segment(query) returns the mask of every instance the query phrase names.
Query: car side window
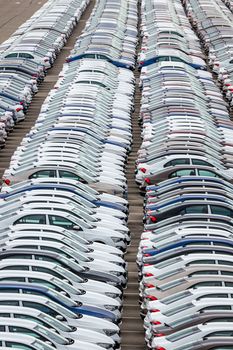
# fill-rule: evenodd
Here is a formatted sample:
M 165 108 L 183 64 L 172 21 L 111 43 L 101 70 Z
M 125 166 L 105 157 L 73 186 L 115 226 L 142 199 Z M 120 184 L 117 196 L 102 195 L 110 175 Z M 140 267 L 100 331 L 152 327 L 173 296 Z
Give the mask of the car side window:
M 6 341 L 5 344 L 6 347 L 15 348 L 25 350 L 35 350 L 31 347 L 17 342 L 10 341 Z
M 214 166 L 209 163 L 203 160 L 199 159 L 192 159 L 192 163 L 193 165 L 208 166 L 212 167 Z
M 19 57 L 23 58 L 34 59 L 34 58 L 31 54 L 27 53 L 19 53 Z
M 71 221 L 67 219 L 60 216 L 54 215 L 49 215 L 49 223 L 52 225 L 59 226 L 63 227 L 67 229 L 72 229 L 74 225 Z
M 211 171 L 198 169 L 198 175 L 201 176 L 218 177 L 219 177 L 218 175 Z
M 205 312 L 206 311 L 223 310 L 231 310 L 231 306 L 229 305 L 212 305 L 214 306 L 209 306 L 204 308 L 200 311 L 204 312 L 203 311 Z
M 212 214 L 220 215 L 224 216 L 233 217 L 233 211 L 228 208 L 223 207 L 216 205 L 210 205 L 211 210 Z
M 40 336 L 36 333 L 28 329 L 23 327 L 13 326 L 9 326 L 9 331 L 13 333 L 21 333 L 26 335 L 30 335 L 32 336 L 40 339 Z M 46 339 L 42 339 L 45 340 L 46 342 Z
M 2 269 L 3 270 L 14 270 L 12 271 L 16 270 L 23 271 L 21 270 L 29 271 L 29 266 L 23 266 L 17 265 L 19 266 L 7 266 Z
M 0 300 L 0 307 L 1 305 L 6 306 L 19 306 L 19 301 L 9 300 Z
M 31 214 L 33 215 L 28 215 L 21 218 L 16 221 L 13 225 L 22 224 L 46 224 L 46 216 L 42 214 L 34 214 L 36 215 Z
M 56 171 L 54 170 L 43 170 L 36 172 L 29 176 L 29 179 L 44 178 L 51 177 L 53 177 L 51 178 L 56 177 Z
M 194 205 L 186 207 L 183 211 L 188 214 L 203 213 L 205 214 L 208 213 L 208 209 L 207 205 Z
M 53 277 L 61 278 L 60 274 L 59 274 L 54 271 L 50 269 L 48 269 L 44 267 L 36 266 L 32 266 L 32 271 L 34 271 L 46 273 L 55 276 Z
M 45 305 L 34 302 L 27 301 L 23 301 L 22 303 L 24 307 L 27 307 L 36 309 L 42 312 L 46 313 L 51 316 L 54 317 L 55 317 L 59 314 L 58 313 Z
M 188 165 L 190 164 L 190 160 L 188 158 L 186 159 L 175 159 L 170 161 L 163 166 L 165 167 L 180 165 Z
M 195 170 L 196 169 L 180 169 L 182 170 L 178 170 L 170 174 L 169 174 L 168 178 L 171 178 L 181 176 L 192 176 L 196 175 Z
M 4 57 L 7 58 L 15 58 L 19 55 L 16 53 L 12 53 L 6 56 Z
M 23 277 L 6 277 L 4 278 L 0 278 L 0 280 L 1 282 L 6 281 L 22 282 L 25 282 L 25 278 Z
M 232 337 L 233 335 L 233 331 L 229 330 L 225 330 L 223 331 L 218 331 L 208 334 L 208 337 L 219 337 L 223 336 L 228 337 Z
M 78 176 L 72 172 L 68 171 L 59 170 L 59 177 L 64 178 L 66 178 L 82 182 L 83 180 L 82 181 L 81 177 Z
M 170 59 L 171 61 L 178 62 L 182 62 L 182 61 L 179 57 L 175 57 L 171 56 Z
M 193 288 L 205 287 L 205 286 L 209 287 L 210 286 L 216 287 L 217 286 L 221 287 L 222 286 L 222 282 L 220 281 L 207 281 L 205 282 L 200 282 L 196 284 L 193 285 Z

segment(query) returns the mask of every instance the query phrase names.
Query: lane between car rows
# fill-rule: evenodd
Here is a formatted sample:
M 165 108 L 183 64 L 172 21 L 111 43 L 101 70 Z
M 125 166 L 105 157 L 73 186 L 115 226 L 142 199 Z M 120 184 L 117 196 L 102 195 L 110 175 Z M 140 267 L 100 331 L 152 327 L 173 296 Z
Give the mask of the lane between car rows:
M 1 151 L 0 164 L 0 177 L 3 173 L 8 166 L 12 155 L 17 147 L 20 143 L 22 139 L 35 123 L 36 119 L 37 119 L 42 105 L 49 92 L 52 88 L 57 80 L 65 60 L 71 50 L 72 49 L 77 38 L 81 33 L 85 26 L 86 22 L 90 15 L 95 4 L 95 0 L 91 0 L 89 4 L 83 14 L 72 34 L 69 38 L 66 44 L 61 51 L 52 68 L 48 72 L 48 73 L 40 87 L 39 91 L 34 97 L 27 112 L 27 118 L 23 122 L 16 125 L 13 132 L 8 136 L 4 150 Z
M 135 89 L 134 112 L 132 116 L 132 128 L 133 142 L 127 165 L 126 172 L 128 188 L 129 213 L 128 224 L 131 234 L 131 244 L 128 248 L 125 259 L 128 263 L 128 285 L 124 295 L 124 307 L 121 331 L 122 329 L 122 350 L 143 350 L 147 348 L 145 344 L 143 325 L 143 323 L 140 317 L 140 308 L 138 299 L 138 275 L 136 261 L 136 257 L 141 234 L 143 230 L 143 224 L 142 220 L 143 216 L 143 197 L 140 195 L 138 187 L 135 181 L 135 161 L 137 158 L 137 152 L 141 144 L 141 132 L 138 119 L 140 109 L 141 93 L 138 82 L 140 74 L 137 69 L 135 71 L 136 85 Z M 139 40 L 137 51 L 140 49 L 141 43 Z M 140 14 L 140 9 L 138 11 Z

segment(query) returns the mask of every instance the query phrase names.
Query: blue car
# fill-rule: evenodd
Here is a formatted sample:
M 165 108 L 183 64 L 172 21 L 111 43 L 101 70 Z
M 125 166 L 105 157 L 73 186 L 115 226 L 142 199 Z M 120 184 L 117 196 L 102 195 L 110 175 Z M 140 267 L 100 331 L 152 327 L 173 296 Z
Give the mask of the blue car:
M 134 69 L 134 67 L 132 64 L 128 64 L 118 61 L 114 60 L 106 55 L 94 53 L 83 53 L 77 55 L 71 56 L 66 59 L 67 64 L 68 63 L 85 58 L 102 59 L 107 61 L 111 63 L 117 67 L 129 69 Z
M 99 318 L 102 318 L 110 320 L 113 322 L 116 322 L 116 318 L 114 314 L 110 311 L 104 310 L 100 308 L 96 307 L 89 306 L 85 306 L 81 303 L 73 302 L 71 299 L 69 303 L 68 298 L 49 288 L 44 287 L 31 284 L 23 283 L 0 283 L 0 293 L 8 293 L 12 292 L 13 293 L 32 294 L 44 296 L 48 298 L 66 308 L 72 312 L 79 314 L 87 315 Z
M 193 68 L 203 70 L 207 70 L 206 66 L 204 66 L 200 64 L 196 64 L 191 62 L 187 62 L 184 60 L 178 57 L 172 56 L 167 56 L 159 55 L 151 58 L 140 61 L 138 65 L 139 69 L 140 69 L 143 67 L 148 66 L 155 63 L 165 61 L 172 61 L 185 63 Z
M 227 202 L 227 197 L 220 196 L 211 194 L 207 194 L 189 195 L 185 195 L 184 193 L 184 195 L 171 199 L 168 198 L 166 202 L 162 204 L 151 204 L 147 206 L 146 205 L 146 210 L 155 211 L 159 209 L 163 208 L 169 205 L 176 204 L 181 204 L 187 200 L 205 199 L 209 199 L 223 202 Z
M 170 244 L 169 244 L 163 248 L 159 249 L 154 248 L 152 249 L 144 249 L 143 252 L 144 257 L 156 256 L 164 252 L 166 252 L 170 250 L 176 250 L 176 248 L 180 248 L 182 247 L 184 248 L 191 245 L 199 245 L 197 244 L 203 245 L 201 244 L 208 242 L 206 243 L 212 244 L 212 248 L 214 248 L 213 245 L 219 245 L 223 247 L 224 246 L 228 247 L 233 248 L 233 242 L 231 239 L 213 238 L 206 237 L 200 238 L 202 237 L 196 237 L 198 238 L 192 237 L 194 238 L 186 239 L 187 238 L 182 239 L 178 242 Z

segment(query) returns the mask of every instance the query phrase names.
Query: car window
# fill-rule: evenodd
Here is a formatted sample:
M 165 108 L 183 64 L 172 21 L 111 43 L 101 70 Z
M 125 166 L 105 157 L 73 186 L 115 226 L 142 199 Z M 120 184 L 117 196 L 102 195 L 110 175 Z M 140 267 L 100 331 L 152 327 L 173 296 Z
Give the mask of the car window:
M 27 53 L 19 53 L 19 57 L 23 58 L 34 59 L 34 58 L 31 54 Z
M 219 177 L 218 175 L 211 171 L 198 169 L 198 175 L 201 176 L 218 177 Z
M 196 298 L 196 300 L 200 300 L 208 298 L 227 298 L 229 297 L 227 293 L 209 293 L 211 294 L 207 294 Z
M 9 300 L 0 300 L 0 305 L 7 306 L 19 306 L 19 301 Z
M 21 349 L 24 350 L 34 350 L 34 348 L 20 343 L 11 341 L 6 341 L 5 344 L 6 347 L 15 348 Z
M 210 271 L 212 270 L 207 270 L 205 271 L 197 271 L 191 274 L 188 275 L 191 277 L 195 276 L 210 275 L 218 275 L 218 271 L 212 271 L 214 270 Z
M 4 57 L 7 58 L 15 58 L 19 55 L 16 53 L 12 53 L 6 56 Z
M 204 214 L 208 213 L 208 209 L 207 205 L 194 205 L 186 207 L 183 211 L 185 212 L 183 213 L 191 214 L 200 213 L 204 213 Z
M 171 178 L 181 176 L 192 176 L 196 175 L 195 170 L 196 169 L 183 169 L 170 173 L 172 174 L 169 174 L 168 178 Z
M 64 178 L 71 179 L 77 181 L 79 181 L 85 183 L 87 182 L 85 181 L 80 177 L 72 172 L 68 171 L 59 170 L 59 177 Z
M 6 288 L 4 287 L 0 289 L 0 293 L 15 293 L 13 294 L 17 293 L 21 293 L 20 292 L 19 288 L 14 288 L 10 289 L 12 288 Z
M 11 317 L 11 314 L 9 313 L 0 313 L 0 317 L 7 317 L 7 318 Z
M 56 171 L 54 170 L 42 170 L 37 172 L 36 172 L 29 176 L 29 179 L 43 178 L 52 177 L 56 177 Z
M 16 221 L 15 221 L 13 225 L 22 224 L 46 224 L 46 216 L 42 214 L 30 214 L 32 215 L 28 215 L 21 218 Z
M 180 165 L 184 165 L 182 164 L 189 165 L 190 163 L 190 159 L 186 158 L 188 159 L 175 159 L 168 162 L 163 166 L 166 167 Z
M 231 266 L 233 266 L 233 262 L 229 261 L 222 260 L 218 260 L 218 264 L 226 265 Z
M 60 288 L 57 287 L 53 284 L 49 282 L 48 282 L 45 280 L 37 278 L 28 278 L 28 282 L 33 283 L 40 284 L 44 286 L 46 286 L 52 289 L 60 291 Z
M 222 286 L 222 282 L 220 281 L 208 281 L 204 282 L 201 282 L 194 285 L 193 284 L 193 288 L 196 288 L 210 286 L 220 286 L 220 287 Z
M 225 286 L 228 287 L 233 287 L 233 282 L 224 282 Z
M 221 215 L 231 217 L 233 217 L 233 211 L 228 208 L 216 205 L 210 205 L 211 210 L 212 214 Z
M 233 321 L 233 317 L 226 317 L 222 318 L 224 317 L 220 318 L 222 317 L 218 318 L 217 317 L 211 320 L 208 320 L 207 323 L 211 323 L 228 322 L 232 323 Z
M 53 277 L 61 278 L 60 274 L 56 273 L 55 271 L 44 267 L 37 266 L 33 266 L 31 267 L 32 271 L 34 271 L 41 272 L 49 274 L 55 276 Z
M 19 314 L 15 313 L 14 315 L 14 319 L 15 318 L 23 319 L 35 322 L 46 327 L 50 328 L 52 327 L 45 322 L 35 317 L 29 315 Z M 0 312 L 0 318 L 2 314 Z M 5 317 L 7 317 L 6 315 Z
M 25 282 L 25 278 L 23 277 L 6 277 L 4 278 L 0 278 L 0 281 L 3 281 L 1 282 L 6 281 L 10 281 L 21 282 Z
M 47 340 L 48 339 L 35 332 L 31 330 L 24 327 L 14 326 L 9 326 L 9 331 L 13 333 L 20 333 L 26 335 L 33 336 L 33 337 L 41 340 L 46 342 Z
M 208 337 L 219 337 L 223 336 L 228 337 L 226 336 L 231 337 L 233 337 L 233 331 L 229 330 L 226 330 L 222 331 L 218 331 L 208 334 Z
M 229 305 L 212 305 L 214 306 L 209 306 L 202 309 L 200 310 L 204 312 L 207 311 L 222 310 L 231 310 L 231 306 Z
M 212 167 L 214 166 L 209 163 L 203 160 L 199 159 L 192 159 L 192 164 L 195 165 L 208 166 Z
M 214 347 L 209 350 L 233 350 L 233 346 L 231 345 L 225 345 L 227 346 Z
M 17 265 L 13 266 L 7 266 L 1 269 L 4 270 L 17 270 L 21 271 L 22 270 L 29 271 L 29 266 L 26 266 Z
M 73 229 L 74 225 L 74 223 L 73 223 L 69 220 L 60 216 L 56 215 L 49 215 L 49 222 L 51 225 L 60 226 L 67 229 Z
M 183 62 L 180 58 L 171 56 L 170 59 L 171 57 L 171 61 L 176 62 Z
M 186 266 L 190 266 L 198 264 L 198 265 L 203 264 L 215 264 L 215 260 L 207 259 L 205 260 L 198 260 L 192 261 L 186 264 Z
M 22 303 L 24 307 L 27 307 L 36 309 L 49 315 L 53 317 L 55 317 L 59 314 L 58 313 L 49 307 L 45 305 L 34 302 L 28 301 L 23 301 Z

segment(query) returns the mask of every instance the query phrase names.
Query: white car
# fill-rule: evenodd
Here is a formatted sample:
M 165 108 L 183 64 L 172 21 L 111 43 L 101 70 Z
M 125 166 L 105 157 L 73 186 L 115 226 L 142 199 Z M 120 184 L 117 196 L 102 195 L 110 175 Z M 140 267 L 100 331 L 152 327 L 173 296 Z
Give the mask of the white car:
M 117 300 L 113 298 L 106 295 L 93 292 L 87 291 L 73 287 L 69 283 L 47 273 L 43 273 L 35 271 L 11 271 L 7 270 L 9 271 L 0 271 L 0 282 L 8 282 L 31 283 L 34 285 L 41 285 L 53 289 L 57 291 L 63 295 L 68 297 L 74 301 L 83 303 L 84 305 L 93 306 L 113 312 L 119 319 L 120 317 L 121 303 Z M 6 273 L 6 272 L 8 273 L 8 277 Z
M 156 349 L 160 347 L 170 350 L 181 349 L 183 346 L 186 349 L 192 349 L 192 347 L 207 338 L 216 337 L 223 340 L 223 342 L 225 337 L 232 336 L 233 327 L 233 323 L 228 322 L 228 323 L 221 322 L 217 323 L 211 323 L 203 324 L 188 328 L 174 333 L 168 336 L 160 337 L 154 337 L 152 343 L 152 347 Z
M 93 343 L 81 341 L 76 339 L 66 338 L 46 327 L 33 321 L 18 319 L 9 318 L 0 318 L 0 325 L 1 333 L 7 333 L 11 335 L 13 341 L 17 342 L 18 336 L 24 335 L 25 339 L 23 342 L 26 347 L 25 341 L 27 344 L 27 339 L 30 338 L 33 340 L 31 346 L 33 346 L 39 340 L 44 343 L 51 345 L 51 348 L 62 349 L 69 348 L 77 349 L 77 347 L 82 350 L 86 350 L 88 346 L 88 348 L 95 350 L 100 350 L 104 348 Z M 23 347 L 22 342 L 21 345 Z
M 85 315 L 79 315 L 75 314 L 66 308 L 57 303 L 52 301 L 48 298 L 36 295 L 20 294 L 15 293 L 10 295 L 8 294 L 0 293 L 0 304 L 3 303 L 7 302 L 9 306 L 17 306 L 31 307 L 46 313 L 72 327 L 90 329 L 107 335 L 111 331 L 113 335 L 117 334 L 118 339 L 119 327 L 112 322 L 105 319 L 101 319 L 101 322 L 96 322 L 96 317 Z
M 70 327 L 62 322 L 53 317 L 38 310 L 37 309 L 19 306 L 11 307 L 13 306 L 4 306 L 0 305 L 0 318 L 2 319 L 8 316 L 12 319 L 20 321 L 21 323 L 25 320 L 32 321 L 41 325 L 49 329 L 54 330 L 59 334 L 64 337 L 91 343 L 93 343 L 107 349 L 115 343 L 111 337 L 107 335 L 94 331 L 88 329 L 80 328 L 77 329 Z
M 13 271 L 36 271 L 41 273 L 45 273 L 49 275 L 54 276 L 61 279 L 70 284 L 74 288 L 105 295 L 108 297 L 113 298 L 119 302 L 121 302 L 122 297 L 122 293 L 120 289 L 110 284 L 87 278 L 79 277 L 79 274 L 73 272 L 67 267 L 56 262 L 47 261 L 45 256 L 45 260 L 33 259 L 24 259 L 25 255 L 21 253 L 16 251 L 14 256 L 17 256 L 17 259 L 11 256 L 7 259 L 0 261 L 0 272 L 3 273 L 5 269 L 6 272 Z

